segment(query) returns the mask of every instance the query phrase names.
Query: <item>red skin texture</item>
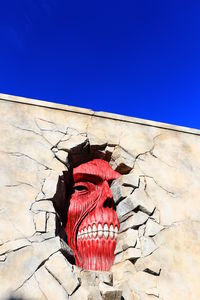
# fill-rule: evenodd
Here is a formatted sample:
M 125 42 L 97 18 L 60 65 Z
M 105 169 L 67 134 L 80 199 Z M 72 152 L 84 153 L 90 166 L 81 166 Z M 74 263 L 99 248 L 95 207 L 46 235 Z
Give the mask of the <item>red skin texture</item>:
M 112 265 L 114 260 L 114 252 L 116 245 L 116 240 L 109 232 L 108 237 L 99 237 L 97 233 L 97 229 L 91 235 L 86 238 L 78 238 L 76 235 L 89 226 L 93 229 L 94 223 L 98 227 L 100 223 L 104 229 L 104 225 L 107 224 L 109 231 L 111 223 L 114 229 L 116 226 L 119 230 L 119 222 L 115 211 L 113 207 L 113 196 L 110 189 L 109 183 L 120 176 L 119 172 L 114 171 L 106 161 L 99 159 L 94 159 L 73 169 L 73 177 L 74 181 L 73 192 L 71 196 L 67 216 L 67 221 L 65 229 L 69 245 L 74 252 L 76 265 L 88 270 L 97 270 L 108 271 Z

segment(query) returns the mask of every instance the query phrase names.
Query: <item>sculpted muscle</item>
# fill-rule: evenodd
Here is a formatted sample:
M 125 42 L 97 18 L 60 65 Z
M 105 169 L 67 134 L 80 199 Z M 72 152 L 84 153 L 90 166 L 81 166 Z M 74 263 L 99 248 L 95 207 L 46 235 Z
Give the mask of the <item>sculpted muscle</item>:
M 108 271 L 112 265 L 114 260 L 114 252 L 116 245 L 116 237 L 119 227 L 119 222 L 113 206 L 113 197 L 110 188 L 110 184 L 112 180 L 117 179 L 120 175 L 118 172 L 114 171 L 106 161 L 99 159 L 95 159 L 74 168 L 73 173 L 74 184 L 70 200 L 67 216 L 66 230 L 68 242 L 69 245 L 73 251 L 75 256 L 76 265 L 89 270 L 101 270 Z

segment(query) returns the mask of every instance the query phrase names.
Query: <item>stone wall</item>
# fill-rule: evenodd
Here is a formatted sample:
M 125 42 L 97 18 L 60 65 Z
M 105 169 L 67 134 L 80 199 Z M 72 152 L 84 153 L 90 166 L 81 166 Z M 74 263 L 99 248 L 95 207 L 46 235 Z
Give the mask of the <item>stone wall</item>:
M 200 299 L 199 279 L 200 275 L 200 148 L 199 131 L 186 128 L 104 113 L 95 113 L 89 110 L 5 95 L 0 95 L 0 110 L 1 114 L 0 131 L 1 140 L 0 147 L 0 182 L 1 186 L 0 201 L 0 299 L 67 299 L 76 300 L 83 299 L 149 300 L 153 299 L 172 300 Z M 78 162 L 99 157 L 108 161 L 112 167 L 123 175 L 111 185 L 120 225 L 115 254 L 115 263 L 109 272 L 93 272 L 82 270 L 73 264 L 73 255 L 68 246 L 63 228 L 62 211 L 64 188 L 70 168 Z

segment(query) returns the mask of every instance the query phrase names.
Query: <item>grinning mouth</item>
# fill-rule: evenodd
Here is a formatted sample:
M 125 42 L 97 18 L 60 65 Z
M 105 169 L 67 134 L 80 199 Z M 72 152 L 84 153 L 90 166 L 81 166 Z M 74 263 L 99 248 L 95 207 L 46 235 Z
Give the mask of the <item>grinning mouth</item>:
M 118 230 L 118 228 L 116 224 L 114 227 L 112 223 L 108 228 L 108 224 L 106 222 L 104 225 L 100 223 L 98 224 L 88 225 L 88 227 L 80 228 L 77 235 L 77 240 L 82 240 L 93 239 L 97 238 L 97 237 L 101 239 L 102 238 L 110 239 L 112 240 L 117 238 Z
M 97 222 L 99 223 L 95 223 L 87 225 L 85 224 L 80 226 L 77 236 L 77 252 L 79 259 L 80 265 L 78 265 L 84 269 L 89 270 L 109 271 L 113 264 L 114 258 L 114 253 L 116 245 L 116 240 L 119 228 L 119 224 L 113 224 L 103 223 Z
M 119 228 L 119 223 L 116 212 L 112 208 L 106 207 L 102 209 L 96 209 L 89 214 L 83 220 L 80 224 L 77 231 L 75 238 L 76 242 L 76 249 L 75 253 L 76 264 L 84 269 L 89 270 L 109 271 L 114 261 L 114 253 L 116 246 L 116 241 Z

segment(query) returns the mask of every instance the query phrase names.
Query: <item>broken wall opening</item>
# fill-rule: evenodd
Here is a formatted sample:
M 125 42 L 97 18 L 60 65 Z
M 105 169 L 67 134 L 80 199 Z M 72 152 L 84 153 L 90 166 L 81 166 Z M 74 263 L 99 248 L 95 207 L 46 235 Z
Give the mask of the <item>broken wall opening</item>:
M 85 163 L 94 159 L 101 159 L 108 162 L 113 168 L 122 174 L 128 174 L 131 170 L 131 165 L 134 161 L 130 154 L 120 147 L 120 146 L 107 143 L 106 142 L 98 144 L 99 140 L 95 141 L 96 138 L 93 136 L 92 138 L 86 134 L 81 134 L 80 136 L 74 135 L 67 137 L 66 136 L 54 146 L 52 148 L 56 158 L 64 164 L 67 169 L 63 171 L 63 175 L 59 176 L 57 185 L 57 189 L 53 199 L 54 206 L 57 213 L 56 233 L 63 239 L 63 241 L 67 242 L 67 238 L 66 233 L 64 229 L 66 225 L 67 218 L 67 214 L 69 203 L 69 199 L 71 195 L 72 191 L 73 183 L 73 178 L 72 173 L 74 168 L 81 164 Z M 66 249 L 62 253 L 69 259 L 71 263 L 74 263 L 74 258 L 72 258 L 72 253 L 66 245 Z M 127 156 L 127 161 L 120 157 L 122 153 Z M 114 209 L 116 208 L 116 204 L 114 201 Z
M 113 169 L 119 172 L 122 176 L 113 182 L 111 188 L 118 217 L 120 224 L 120 230 L 117 242 L 117 246 L 115 252 L 115 260 L 114 264 L 128 260 L 135 265 L 139 258 L 147 256 L 157 249 L 153 239 L 154 235 L 164 228 L 159 225 L 159 212 L 146 192 L 146 178 L 143 174 L 135 170 L 135 163 L 137 158 L 132 156 L 130 153 L 117 144 L 109 143 L 109 141 L 102 141 L 97 137 L 86 132 L 81 133 L 72 128 L 67 128 L 66 133 L 63 132 L 61 139 L 50 148 L 55 158 L 63 165 L 63 174 L 53 183 L 57 188 L 53 198 L 50 199 L 53 203 L 56 213 L 56 235 L 60 237 L 62 245 L 61 250 L 62 254 L 66 257 L 69 262 L 74 265 L 74 257 L 73 253 L 67 244 L 67 237 L 64 229 L 66 224 L 67 207 L 68 199 L 73 184 L 72 177 L 73 168 L 92 159 L 99 158 L 107 161 Z M 159 274 L 160 270 L 151 270 L 147 267 L 144 271 L 155 274 Z
M 120 224 L 120 230 L 115 253 L 115 264 L 127 259 L 134 263 L 143 255 L 148 255 L 157 249 L 152 239 L 154 235 L 149 228 L 154 227 L 155 234 L 163 229 L 159 224 L 159 213 L 154 204 L 145 191 L 145 177 L 134 170 L 135 158 L 129 153 L 118 145 L 110 144 L 107 142 L 100 142 L 97 137 L 88 135 L 87 133 L 76 135 L 64 136 L 52 149 L 56 158 L 64 164 L 67 169 L 63 171 L 63 175 L 59 177 L 56 193 L 53 198 L 54 207 L 57 213 L 56 233 L 62 238 L 65 243 L 67 242 L 67 237 L 64 229 L 66 224 L 67 206 L 73 183 L 72 178 L 72 172 L 73 168 L 81 164 L 96 158 L 100 158 L 109 162 L 112 168 L 123 175 L 111 184 L 111 190 L 113 194 L 114 203 Z M 73 254 L 67 246 L 63 249 L 63 254 L 67 257 L 70 262 L 74 264 Z M 146 238 L 145 233 L 146 224 L 148 225 L 147 232 Z M 145 244 L 148 249 L 145 250 Z M 141 246 L 141 238 L 143 244 Z

